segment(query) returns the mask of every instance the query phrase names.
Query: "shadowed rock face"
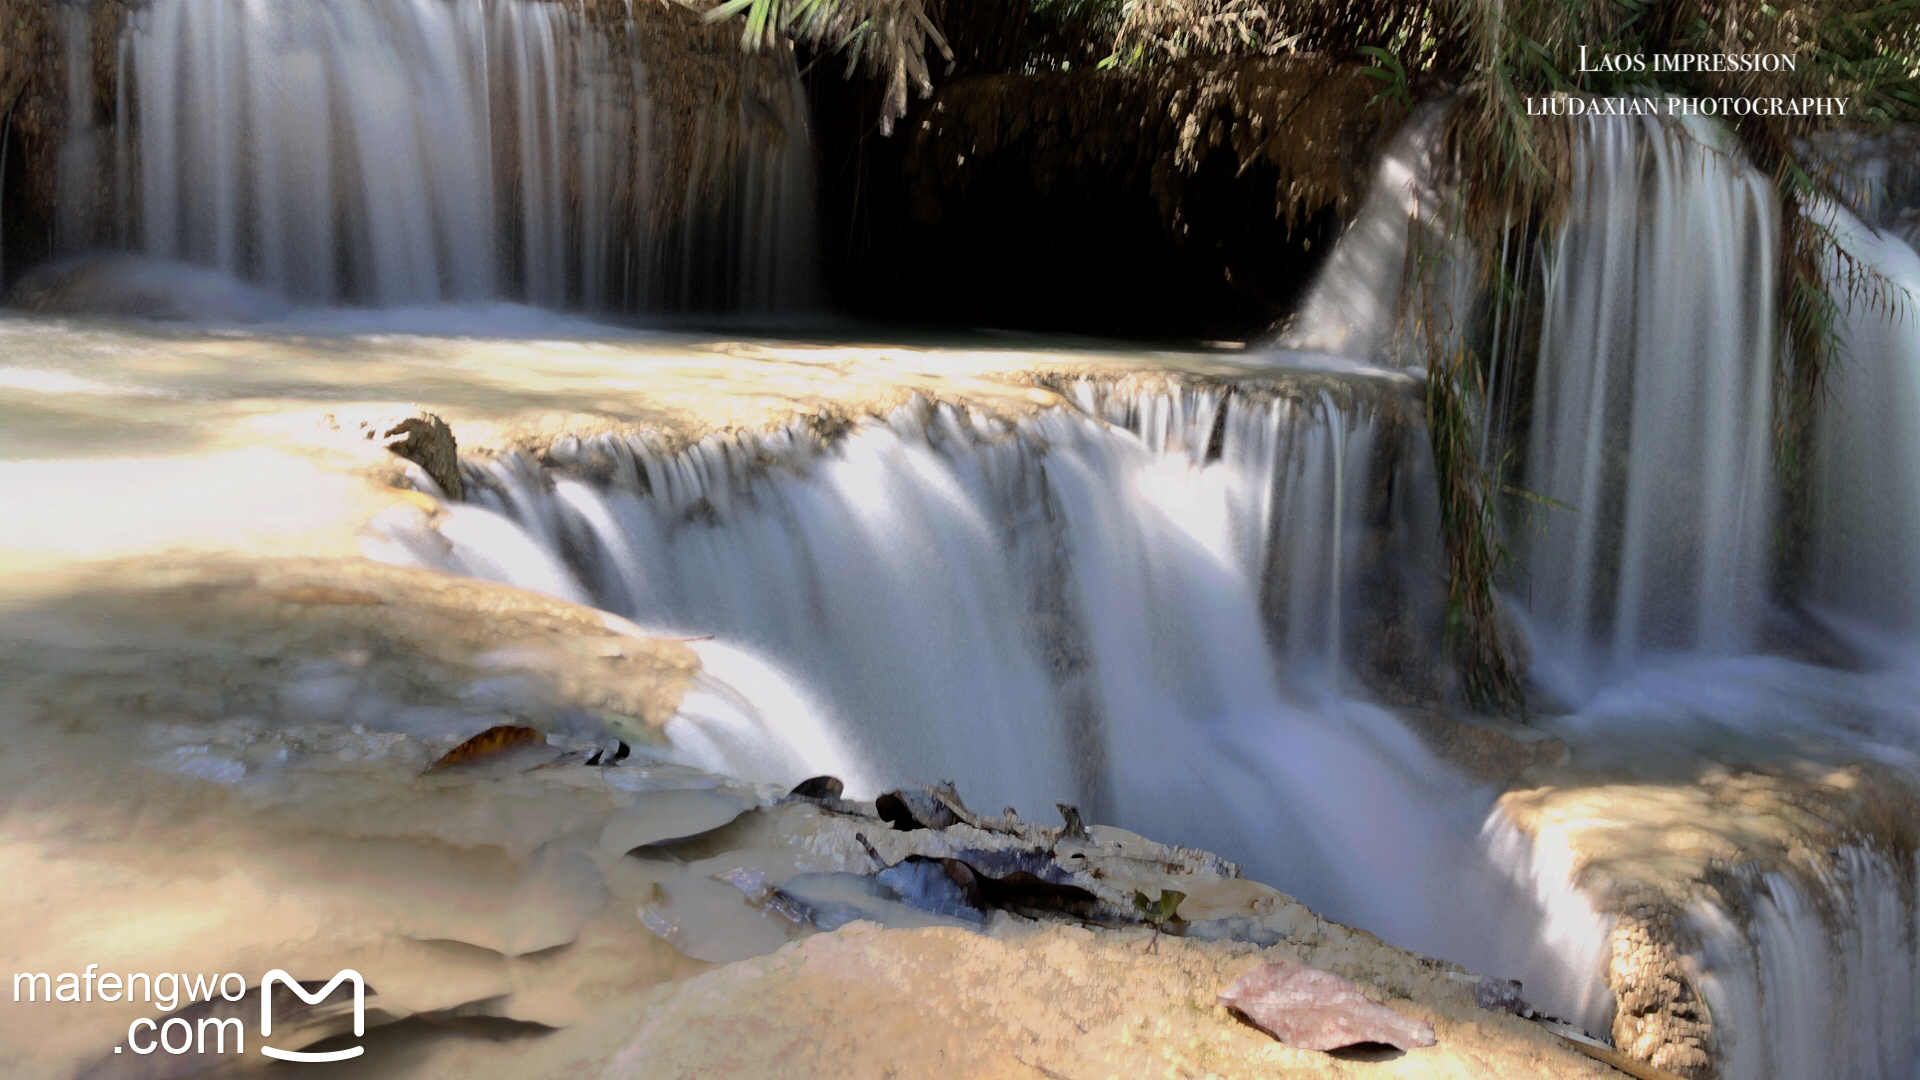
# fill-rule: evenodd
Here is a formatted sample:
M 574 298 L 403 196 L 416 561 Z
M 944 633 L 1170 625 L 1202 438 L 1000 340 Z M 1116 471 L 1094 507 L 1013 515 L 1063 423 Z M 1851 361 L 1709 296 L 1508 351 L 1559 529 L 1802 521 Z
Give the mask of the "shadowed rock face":
M 170 321 L 259 322 L 284 317 L 290 309 L 284 300 L 215 271 L 176 262 L 126 254 L 112 254 L 64 260 L 42 266 L 21 277 L 9 294 L 9 303 L 30 312 L 53 315 L 101 315 Z

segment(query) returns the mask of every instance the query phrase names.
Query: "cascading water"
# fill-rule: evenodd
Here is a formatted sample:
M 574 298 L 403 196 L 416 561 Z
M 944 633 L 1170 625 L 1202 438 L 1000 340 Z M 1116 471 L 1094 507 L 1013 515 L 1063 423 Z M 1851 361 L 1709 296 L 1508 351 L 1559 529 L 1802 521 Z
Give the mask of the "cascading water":
M 1725 1036 L 1716 1058 L 1721 1077 L 1862 1077 L 1901 1080 L 1911 1076 L 1920 1051 L 1914 1016 L 1920 1004 L 1920 912 L 1909 899 L 1920 884 L 1911 870 L 1872 852 L 1848 848 L 1838 854 L 1834 877 L 1808 889 L 1776 873 L 1754 883 L 1750 910 L 1737 922 L 1722 909 L 1703 905 L 1694 915 L 1702 935 L 1702 989 Z
M 1813 585 L 1814 599 L 1830 612 L 1909 642 L 1920 637 L 1920 256 L 1899 237 L 1867 228 L 1845 211 L 1834 208 L 1834 229 L 1840 243 L 1881 277 L 1850 299 L 1843 329 L 1845 348 L 1830 366 L 1817 434 Z
M 1456 311 L 1463 310 L 1474 286 L 1471 254 L 1445 230 L 1447 198 L 1434 183 L 1432 161 L 1449 110 L 1443 105 L 1430 102 L 1402 127 L 1377 167 L 1365 203 L 1328 258 L 1292 325 L 1274 343 L 1281 350 L 1336 358 L 1349 364 L 1421 368 L 1427 362 L 1413 345 L 1409 287 L 1438 290 L 1434 298 Z M 1421 262 L 1424 254 L 1443 251 L 1449 258 Z
M 658 29 L 630 18 L 599 23 L 566 4 L 513 0 L 481 4 L 428 0 L 156 0 L 133 11 L 118 43 L 107 222 L 63 228 L 69 251 L 103 237 L 153 256 L 194 262 L 260 283 L 300 302 L 390 306 L 510 298 L 542 305 L 624 310 L 672 308 L 771 310 L 803 303 L 811 285 L 811 163 L 803 96 L 789 56 L 761 59 L 729 85 L 695 89 L 688 131 L 668 128 L 669 95 L 691 92 L 644 69 L 634 41 Z M 69 157 L 96 152 L 88 93 L 68 124 Z M 73 169 L 67 205 L 86 207 L 95 169 Z
M 923 402 L 824 443 L 810 428 L 715 438 L 666 454 L 643 439 L 561 440 L 540 463 L 519 454 L 468 467 L 471 504 L 452 507 L 437 536 L 394 532 L 383 554 L 520 584 L 609 608 L 758 664 L 787 707 L 716 707 L 676 721 L 675 742 L 707 768 L 781 782 L 832 771 L 858 793 L 948 777 L 979 802 L 1040 814 L 1054 800 L 1077 802 L 1091 817 L 1219 850 L 1332 915 L 1488 970 L 1526 977 L 1533 999 L 1604 1029 L 1613 999 L 1595 977 L 1615 944 L 1564 836 L 1521 832 L 1430 755 L 1389 712 L 1353 698 L 1381 688 L 1365 654 L 1393 629 L 1440 623 L 1436 532 L 1418 427 L 1380 404 L 1411 388 L 1411 374 L 1291 375 L 1293 392 L 1265 395 L 1202 380 L 1149 388 L 1091 380 L 1059 386 L 1067 405 L 1013 418 Z M 1773 747 L 1773 761 L 1819 745 L 1832 761 L 1870 760 L 1912 771 L 1911 711 L 1879 709 L 1860 732 L 1809 729 L 1804 718 L 1850 715 L 1912 683 L 1839 673 L 1818 694 L 1795 696 L 1818 668 L 1750 656 L 1766 601 L 1773 312 L 1767 281 L 1778 229 L 1771 192 L 1702 130 L 1597 122 L 1584 133 L 1571 212 L 1540 270 L 1546 308 L 1521 481 L 1560 504 L 1520 540 L 1530 571 L 1520 601 L 1538 650 L 1537 677 L 1582 711 L 1549 724 L 1584 756 L 1639 724 L 1659 727 L 1634 753 L 1709 756 L 1725 745 Z M 1760 877 L 1688 911 L 1695 979 L 1717 1018 L 1715 1053 L 1745 1076 L 1791 1080 L 1810 1075 L 1797 1041 L 1844 1030 L 1859 1042 L 1845 1075 L 1894 1078 L 1912 1060 L 1913 906 L 1898 863 L 1867 847 L 1836 849 L 1830 878 Z M 1904 355 L 1898 330 L 1855 320 L 1856 347 L 1879 358 Z M 1823 432 L 1823 469 L 1866 472 L 1840 428 Z M 1873 536 L 1837 506 L 1820 549 Z M 1835 409 L 1862 393 L 1888 408 L 1885 381 L 1837 393 Z M 1862 583 L 1901 572 L 1856 561 Z M 1873 558 L 1899 559 L 1901 524 Z M 1439 655 L 1433 639 L 1398 651 Z M 1899 248 L 1878 262 L 1904 274 Z
M 1537 276 L 1543 318 L 1529 412 L 1492 418 L 1529 433 L 1514 483 L 1558 505 L 1532 508 L 1513 531 L 1524 569 L 1512 598 L 1533 639 L 1535 683 L 1578 711 L 1546 722 L 1589 768 L 1691 775 L 1702 760 L 1879 763 L 1915 783 L 1920 716 L 1912 707 L 1911 658 L 1896 648 L 1862 648 L 1860 656 L 1893 661 L 1884 672 L 1832 672 L 1755 653 L 1769 608 L 1773 483 L 1774 268 L 1780 243 L 1777 202 L 1767 181 L 1739 160 L 1722 134 L 1702 124 L 1594 118 L 1579 132 L 1567 219 L 1548 240 Z M 1691 975 L 1709 1007 L 1717 1075 L 1761 1078 L 1908 1077 L 1915 1062 L 1917 941 L 1911 862 L 1884 849 L 1840 847 L 1816 870 L 1789 876 L 1735 864 L 1684 913 Z M 1840 358 L 1816 430 L 1812 597 L 1844 632 L 1865 624 L 1912 633 L 1920 527 L 1920 478 L 1902 447 L 1920 447 L 1919 351 L 1911 325 L 1860 304 L 1842 325 L 1851 356 Z M 1521 851 L 1498 816 L 1488 826 L 1507 866 L 1562 908 L 1577 875 L 1550 829 Z M 1907 293 L 1916 277 L 1911 250 L 1833 210 L 1836 236 Z M 1595 949 L 1590 915 L 1557 930 L 1570 953 Z
M 554 446 L 546 470 L 517 455 L 470 468 L 470 498 L 432 538 L 398 534 L 386 554 L 584 597 L 652 625 L 741 644 L 803 678 L 846 756 L 837 759 L 783 730 L 765 733 L 786 752 L 725 752 L 702 765 L 787 782 L 831 770 L 866 797 L 892 785 L 952 778 L 980 805 L 1010 804 L 1033 816 L 1074 801 L 1096 819 L 1217 849 L 1329 912 L 1447 955 L 1488 958 L 1509 900 L 1481 865 L 1475 835 L 1487 798 L 1445 769 L 1391 713 L 1339 694 L 1347 647 L 1381 622 L 1438 616 L 1418 591 L 1368 587 L 1400 550 L 1374 533 L 1369 510 L 1421 457 L 1393 439 L 1404 388 L 1344 386 L 1326 379 L 1327 389 L 1258 399 L 1202 387 L 1125 394 L 1087 382 L 1065 389 L 1078 404 L 1008 420 L 943 405 L 907 407 L 824 448 L 809 431 L 708 440 L 672 456 L 620 438 Z M 1432 589 L 1432 567 L 1393 566 Z M 1368 612 L 1385 599 L 1408 610 Z
M 1779 230 L 1777 205 L 1767 180 L 1733 156 L 1722 137 L 1708 126 L 1595 118 L 1576 141 L 1570 206 L 1540 270 L 1544 309 L 1522 486 L 1556 504 L 1516 531 L 1526 573 L 1518 597 L 1536 639 L 1535 678 L 1571 702 L 1588 697 L 1602 672 L 1624 670 L 1645 653 L 1694 651 L 1735 652 L 1753 647 L 1765 601 L 1772 487 L 1769 451 L 1775 316 L 1772 284 Z
M 1054 405 L 1021 412 L 921 401 L 827 437 L 806 425 L 667 448 L 639 437 L 600 436 L 465 465 L 472 502 L 448 506 L 426 533 L 413 509 L 387 520 L 373 553 L 542 590 L 690 637 L 703 667 L 666 732 L 702 768 L 768 782 L 836 773 L 855 796 L 950 777 L 974 803 L 1046 818 L 1055 800 L 1164 840 L 1215 848 L 1331 915 L 1491 973 L 1526 977 L 1530 999 L 1601 1029 L 1616 999 L 1596 971 L 1620 960 L 1616 921 L 1636 917 L 1590 868 L 1597 832 L 1656 832 L 1623 812 L 1532 827 L 1446 767 L 1380 701 L 1444 702 L 1445 568 L 1416 391 L 1420 354 L 1396 340 L 1436 296 L 1465 324 L 1473 263 L 1447 244 L 1429 153 L 1443 105 L 1409 123 L 1283 346 L 1322 371 L 1053 381 Z M 1512 347 L 1533 313 L 1497 325 L 1485 465 L 1514 433 L 1512 483 L 1546 500 L 1512 531 L 1521 562 L 1510 600 L 1533 645 L 1533 681 L 1570 715 L 1534 718 L 1573 749 L 1567 789 L 1622 776 L 1660 796 L 1686 794 L 1742 768 L 1819 794 L 1752 812 L 1756 847 L 1787 834 L 1791 860 L 1686 838 L 1632 868 L 1681 930 L 1664 941 L 1713 1013 L 1712 1064 L 1723 1078 L 1893 1080 L 1914 1074 L 1920 940 L 1910 825 L 1895 820 L 1811 846 L 1780 822 L 1829 810 L 1832 790 L 1885 783 L 1898 819 L 1920 764 L 1920 258 L 1912 251 L 1915 179 L 1884 155 L 1860 183 L 1867 225 L 1833 209 L 1839 241 L 1889 281 L 1893 312 L 1855 305 L 1816 425 L 1808 605 L 1854 647 L 1849 671 L 1758 654 L 1768 613 L 1779 211 L 1772 188 L 1708 125 L 1597 118 L 1577 128 L 1567 216 L 1540 245 L 1538 354 Z M 119 25 L 70 0 L 58 6 L 65 124 L 52 225 L 63 255 L 119 247 L 248 279 L 299 303 L 395 306 L 504 299 L 594 310 L 790 308 L 809 292 L 812 190 L 804 103 L 791 55 L 701 59 L 732 74 L 690 91 L 651 41 L 655 6 L 500 0 L 144 0 Z M 174 264 L 152 264 L 175 291 L 190 283 Z M 15 381 L 45 387 L 51 373 L 21 367 Z

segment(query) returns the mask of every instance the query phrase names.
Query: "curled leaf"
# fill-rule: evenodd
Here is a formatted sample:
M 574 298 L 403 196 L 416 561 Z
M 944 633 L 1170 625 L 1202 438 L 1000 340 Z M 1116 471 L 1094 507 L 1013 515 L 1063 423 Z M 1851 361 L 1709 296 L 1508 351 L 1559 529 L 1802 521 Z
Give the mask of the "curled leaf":
M 483 731 L 450 750 L 430 766 L 430 771 L 479 763 L 513 751 L 546 746 L 546 737 L 542 732 L 529 727 L 510 725 L 497 725 Z
M 1139 912 L 1143 921 L 1156 926 L 1176 921 L 1176 914 L 1179 906 L 1186 896 L 1185 892 L 1169 889 L 1162 889 L 1158 899 L 1149 899 L 1144 892 L 1136 891 L 1133 900 L 1135 909 Z
M 1367 998 L 1352 982 L 1332 973 L 1287 960 L 1261 965 L 1238 980 L 1218 1000 L 1288 1046 L 1306 1050 L 1329 1051 L 1364 1043 L 1381 1043 L 1403 1050 L 1433 1045 L 1436 1040 L 1431 1024 L 1404 1016 Z

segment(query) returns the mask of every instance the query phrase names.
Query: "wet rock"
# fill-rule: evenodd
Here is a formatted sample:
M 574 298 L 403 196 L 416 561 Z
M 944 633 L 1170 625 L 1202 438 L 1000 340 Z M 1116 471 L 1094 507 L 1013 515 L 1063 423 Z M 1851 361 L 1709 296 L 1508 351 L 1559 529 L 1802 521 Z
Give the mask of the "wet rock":
M 1916 800 L 1911 780 L 1894 771 L 1853 764 L 1826 769 L 1714 766 L 1690 774 L 1591 772 L 1577 765 L 1533 773 L 1534 787 L 1504 795 L 1498 813 L 1530 841 L 1536 868 L 1557 861 L 1550 902 L 1588 904 L 1594 919 L 1586 933 L 1612 1008 L 1579 1015 L 1588 1026 L 1610 1033 L 1614 1049 L 1636 1063 L 1691 1080 L 1763 1074 L 1768 1058 L 1801 1053 L 1807 1040 L 1791 1038 L 1796 990 L 1775 994 L 1785 968 L 1819 988 L 1831 1016 L 1869 1017 L 1889 1007 L 1882 996 L 1856 996 L 1845 980 L 1822 978 L 1823 965 L 1803 966 L 1788 958 L 1831 949 L 1838 969 L 1910 964 L 1912 941 L 1904 916 L 1888 925 L 1872 919 L 1884 896 L 1901 894 L 1911 879 L 1909 865 Z M 1880 1038 L 1906 1045 L 1910 1025 L 1879 1027 L 1870 1019 L 1830 1047 L 1805 1052 L 1838 1075 L 1859 1073 L 1854 1062 L 1878 1060 Z M 1739 990 L 1708 1005 L 1699 975 L 1704 970 Z
M 1706 1006 L 1687 969 L 1686 957 L 1699 951 L 1683 921 L 1655 901 L 1633 905 L 1629 911 L 1617 917 L 1605 980 L 1617 1003 L 1611 1034 L 1615 1046 L 1630 1058 L 1691 1080 L 1708 1080 L 1718 1074 L 1714 1066 L 1714 1032 Z
M 805 798 L 823 800 L 839 800 L 844 792 L 844 784 L 840 779 L 832 776 L 817 776 L 801 782 L 791 790 L 790 795 Z
M 974 923 L 983 923 L 988 902 L 972 870 L 965 863 L 952 859 L 929 859 L 915 856 L 880 872 L 875 878 L 905 903 L 925 911 Z
M 1062 838 L 1082 841 L 1091 840 L 1091 835 L 1084 826 L 1078 807 L 1068 804 L 1060 803 L 1056 805 L 1062 816 L 1064 823 L 1061 833 Z
M 882 794 L 876 801 L 876 810 L 880 818 L 897 830 L 910 831 L 921 829 L 944 829 L 961 821 L 951 810 L 924 791 L 900 790 Z
M 449 426 L 438 415 L 418 409 L 409 414 L 361 422 L 362 437 L 379 442 L 395 455 L 419 465 L 449 499 L 456 501 L 463 499 L 464 491 L 460 472 L 457 443 Z
M 935 926 L 969 927 L 985 921 L 982 915 L 969 918 L 945 915 L 902 902 L 898 894 L 874 877 L 845 873 L 799 874 L 779 887 L 777 894 L 814 925 L 824 930 L 834 930 L 856 921 L 868 921 L 892 928 L 908 929 Z
M 735 793 L 713 789 L 690 789 L 638 793 L 632 805 L 611 817 L 602 828 L 599 838 L 600 849 L 610 855 L 620 855 L 645 846 L 679 843 L 729 824 L 753 805 L 749 799 Z
M 57 261 L 32 270 L 18 281 L 7 299 L 14 305 L 36 313 L 54 315 L 97 315 L 171 321 L 258 322 L 286 317 L 291 308 L 284 300 L 214 270 L 166 260 L 118 253 Z

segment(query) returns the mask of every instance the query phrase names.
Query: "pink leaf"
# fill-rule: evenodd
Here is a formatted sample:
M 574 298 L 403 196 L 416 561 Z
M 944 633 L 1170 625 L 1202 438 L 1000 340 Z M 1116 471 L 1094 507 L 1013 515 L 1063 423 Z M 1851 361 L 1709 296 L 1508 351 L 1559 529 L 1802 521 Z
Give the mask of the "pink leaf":
M 1436 1040 L 1431 1024 L 1403 1016 L 1367 998 L 1353 983 L 1337 975 L 1288 960 L 1265 964 L 1242 977 L 1218 1000 L 1287 1045 L 1304 1050 L 1329 1051 L 1362 1043 L 1384 1043 L 1402 1050 L 1433 1045 Z

